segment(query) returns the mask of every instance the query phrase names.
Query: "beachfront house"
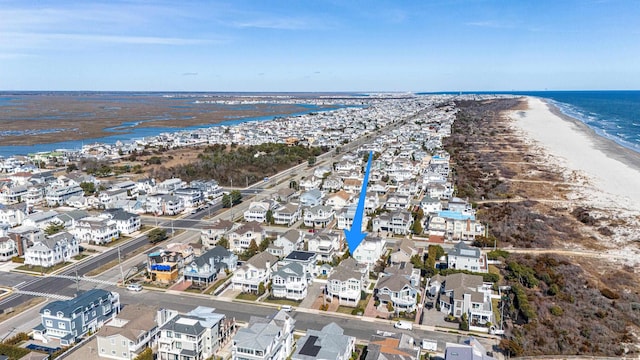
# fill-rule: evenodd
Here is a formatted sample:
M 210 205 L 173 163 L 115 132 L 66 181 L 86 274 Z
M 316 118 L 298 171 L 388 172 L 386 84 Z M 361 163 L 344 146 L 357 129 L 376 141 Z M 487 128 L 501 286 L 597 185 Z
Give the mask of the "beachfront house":
M 477 322 L 484 325 L 488 322 L 493 322 L 493 315 L 491 297 L 491 291 L 492 283 L 484 283 L 481 275 L 471 275 L 460 273 L 447 275 L 444 279 L 444 282 L 441 287 L 441 293 L 439 297 L 440 312 L 458 317 L 460 317 L 464 314 L 468 315 L 470 322 Z
M 464 242 L 460 241 L 451 249 L 447 252 L 447 264 L 449 269 L 465 270 L 474 272 L 487 273 L 488 271 L 488 267 L 487 256 L 481 252 L 479 248 L 468 246 Z
M 410 212 L 404 209 L 403 209 L 382 213 L 376 216 L 372 220 L 372 228 L 373 232 L 387 232 L 396 235 L 406 235 L 410 233 L 413 222 L 413 218 Z

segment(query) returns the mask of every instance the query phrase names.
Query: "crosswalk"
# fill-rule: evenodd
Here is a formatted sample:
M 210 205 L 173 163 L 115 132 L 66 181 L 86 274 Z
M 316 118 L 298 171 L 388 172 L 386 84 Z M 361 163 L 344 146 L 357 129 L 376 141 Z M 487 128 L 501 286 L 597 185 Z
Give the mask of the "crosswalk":
M 62 278 L 74 281 L 78 280 L 83 281 L 85 281 L 97 283 L 105 285 L 116 286 L 117 284 L 116 282 L 110 281 L 91 278 L 85 277 L 79 277 L 68 275 L 49 275 L 48 277 Z
M 14 293 L 19 294 L 50 298 L 57 300 L 68 300 L 72 299 L 72 297 L 61 295 L 48 293 L 20 290 L 14 290 Z

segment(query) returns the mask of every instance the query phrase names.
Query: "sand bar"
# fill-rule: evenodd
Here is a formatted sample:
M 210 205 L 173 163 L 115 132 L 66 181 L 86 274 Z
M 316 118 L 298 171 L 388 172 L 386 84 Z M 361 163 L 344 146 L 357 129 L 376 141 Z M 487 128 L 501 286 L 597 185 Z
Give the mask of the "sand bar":
M 598 135 L 586 125 L 578 120 L 564 115 L 554 106 L 549 104 L 542 99 L 528 96 L 528 110 L 513 111 L 510 116 L 514 121 L 515 127 L 523 132 L 526 139 L 543 148 L 551 157 L 550 161 L 558 161 L 557 165 L 578 173 L 587 178 L 592 187 L 584 189 L 585 200 L 595 206 L 603 208 L 640 211 L 640 154 L 625 148 L 614 142 Z

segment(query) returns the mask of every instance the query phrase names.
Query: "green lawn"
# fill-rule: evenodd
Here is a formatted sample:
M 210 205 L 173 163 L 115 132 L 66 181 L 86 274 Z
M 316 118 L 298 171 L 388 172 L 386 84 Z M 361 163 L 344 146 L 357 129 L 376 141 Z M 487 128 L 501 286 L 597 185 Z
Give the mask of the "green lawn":
M 235 298 L 241 300 L 255 301 L 258 299 L 259 295 L 252 293 L 241 293 Z
M 23 265 L 16 268 L 18 270 L 36 272 L 46 274 L 48 274 L 59 269 L 71 264 L 70 262 L 64 262 L 62 263 L 56 264 L 55 266 L 51 267 L 45 267 L 29 265 Z
M 300 302 L 292 300 L 286 299 L 279 299 L 275 298 L 269 299 L 269 297 L 268 297 L 264 299 L 264 302 L 272 303 L 277 304 L 284 305 L 299 306 L 300 304 Z

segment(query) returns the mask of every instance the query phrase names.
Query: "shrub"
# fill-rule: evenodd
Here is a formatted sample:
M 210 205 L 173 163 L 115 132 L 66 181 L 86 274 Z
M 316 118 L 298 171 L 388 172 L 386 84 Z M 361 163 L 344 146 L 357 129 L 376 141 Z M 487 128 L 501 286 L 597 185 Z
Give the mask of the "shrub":
M 11 261 L 14 263 L 24 263 L 25 259 L 21 257 L 17 256 L 15 256 L 11 258 Z
M 610 289 L 606 288 L 604 288 L 600 290 L 600 291 L 603 296 L 609 299 L 615 300 L 620 298 L 619 294 L 618 294 Z
M 27 333 L 21 332 L 19 333 L 18 333 L 12 337 L 7 339 L 2 343 L 4 344 L 11 345 L 15 345 L 20 343 L 21 342 L 29 340 L 29 336 Z
M 563 310 L 560 306 L 556 305 L 554 305 L 549 308 L 550 313 L 554 315 L 555 316 L 559 316 L 563 315 Z
M 147 348 L 141 352 L 135 359 L 136 360 L 153 360 L 153 352 L 151 348 Z
M 498 249 L 497 250 L 493 250 L 487 253 L 487 258 L 490 260 L 497 260 L 501 258 L 505 259 L 509 257 L 509 252 L 504 250 Z

